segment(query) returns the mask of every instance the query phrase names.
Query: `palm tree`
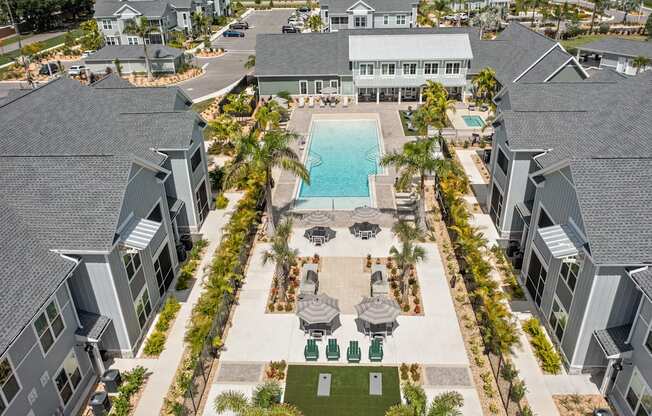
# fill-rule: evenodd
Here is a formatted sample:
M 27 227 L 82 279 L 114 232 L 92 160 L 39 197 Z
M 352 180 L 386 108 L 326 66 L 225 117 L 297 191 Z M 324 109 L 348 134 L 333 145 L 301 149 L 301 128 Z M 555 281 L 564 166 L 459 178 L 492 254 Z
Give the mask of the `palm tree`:
M 242 392 L 230 390 L 219 394 L 215 399 L 213 404 L 216 413 L 221 414 L 228 411 L 240 416 L 301 416 L 302 414 L 297 408 L 289 404 L 280 403 L 280 398 L 282 394 L 282 389 L 278 383 L 274 381 L 269 381 L 256 387 L 253 393 L 253 397 L 250 401 Z
M 192 13 L 191 18 L 193 33 L 195 37 L 199 37 L 207 35 L 209 33 L 211 20 L 209 16 L 205 15 L 202 11 L 196 11 Z
M 148 81 L 153 79 L 148 50 L 148 45 L 144 38 L 149 38 L 151 34 L 160 30 L 156 27 L 151 25 L 148 19 L 142 16 L 139 21 L 134 19 L 127 21 L 123 31 L 127 34 L 136 36 L 140 38 L 142 43 Z
M 400 250 L 393 246 L 391 247 L 389 252 L 391 257 L 395 263 L 401 270 L 401 277 L 400 288 L 404 304 L 408 303 L 408 292 L 407 277 L 408 271 L 415 267 L 417 263 L 424 260 L 426 256 L 424 248 L 415 244 L 415 239 L 416 231 L 412 232 L 411 233 L 404 229 L 395 234 L 401 239 L 401 245 Z M 404 225 L 401 227 L 410 227 L 405 225 Z
M 593 3 L 593 8 L 591 18 L 589 33 L 592 33 L 594 28 L 595 20 L 597 14 L 598 14 L 602 15 L 609 5 L 609 4 L 608 0 L 594 0 Z
M 216 118 L 208 122 L 208 137 L 223 142 L 229 142 L 240 136 L 242 133 L 242 125 L 234 118 L 226 114 L 221 114 Z
M 450 2 L 449 0 L 434 0 L 431 6 L 431 13 L 435 15 L 437 27 L 439 27 L 443 17 L 450 13 L 451 13 Z
M 453 391 L 449 391 L 440 394 L 434 398 L 428 413 L 428 416 L 462 416 L 460 409 L 463 405 L 464 400 L 462 395 L 458 392 Z
M 540 8 L 546 8 L 548 4 L 548 0 L 532 0 L 529 2 L 532 6 L 532 24 L 534 24 L 535 20 L 535 14 L 537 9 Z
M 323 27 L 323 22 L 320 16 L 318 15 L 313 15 L 308 18 L 306 25 L 312 32 L 321 32 L 321 31 Z
M 421 0 L 418 6 L 417 24 L 422 27 L 425 26 L 432 26 L 432 21 L 430 18 L 430 14 L 432 11 L 432 7 L 427 0 Z
M 278 128 L 281 118 L 280 107 L 276 101 L 269 101 L 258 109 L 256 113 L 255 118 L 258 122 L 260 126 L 263 130 L 267 130 L 270 126 L 273 128 Z
M 224 105 L 223 109 L 226 113 L 242 115 L 251 112 L 250 98 L 244 91 L 239 94 L 230 94 L 227 98 L 228 102 Z
M 472 80 L 475 89 L 476 99 L 481 103 L 487 104 L 493 107 L 494 106 L 493 99 L 494 98 L 498 88 L 498 82 L 496 79 L 496 73 L 492 68 L 486 67 L 479 72 Z
M 636 74 L 640 74 L 639 73 L 643 68 L 643 70 L 652 62 L 651 59 L 644 56 L 637 56 L 632 62 L 633 67 L 637 68 L 636 69 Z
M 431 138 L 425 138 L 425 139 L 407 143 L 404 146 L 402 152 L 394 151 L 383 156 L 380 162 L 382 166 L 394 166 L 399 172 L 399 176 L 397 184 L 399 189 L 405 189 L 408 185 L 412 183 L 413 177 L 419 175 L 419 227 L 423 230 L 427 230 L 427 224 L 425 216 L 425 180 L 427 176 L 433 173 L 440 174 L 448 169 L 450 165 L 448 161 L 444 159 L 439 159 L 434 156 L 435 152 L 438 148 L 437 139 Z
M 256 56 L 252 54 L 253 55 L 249 55 L 244 65 L 244 68 L 247 69 L 251 69 L 255 67 L 256 61 Z
M 414 385 L 407 383 L 402 386 L 403 394 L 407 403 L 395 405 L 391 407 L 386 411 L 385 416 L 461 416 L 462 414 L 459 409 L 463 406 L 464 401 L 463 397 L 460 393 L 453 391 L 443 392 L 434 398 L 429 406 L 427 402 L 427 397 L 422 387 L 418 385 Z
M 448 93 L 444 86 L 441 83 L 430 80 L 428 80 L 425 87 L 423 87 L 422 96 L 425 101 L 426 105 L 433 102 L 437 101 L 441 96 L 448 97 Z
M 268 218 L 267 233 L 269 237 L 273 236 L 275 231 L 274 216 L 272 201 L 272 190 L 273 186 L 272 169 L 277 168 L 287 171 L 302 179 L 307 184 L 311 183 L 309 172 L 300 160 L 298 155 L 290 146 L 291 142 L 297 140 L 298 136 L 294 133 L 281 130 L 270 130 L 264 134 L 260 141 L 252 133 L 242 139 L 238 146 L 238 154 L 227 170 L 225 179 L 226 183 L 234 183 L 249 176 L 251 172 L 259 172 L 263 174 L 266 209 Z
M 619 3 L 619 9 L 624 13 L 623 22 L 623 23 L 627 23 L 627 18 L 630 12 L 634 10 L 639 7 L 639 2 L 636 0 L 621 0 Z
M 271 261 L 275 262 L 281 268 L 281 283 L 282 287 L 281 296 L 283 301 L 285 301 L 288 287 L 290 270 L 292 265 L 296 263 L 298 254 L 298 250 L 289 247 L 288 243 L 292 230 L 292 219 L 287 219 L 279 224 L 276 234 L 272 240 L 270 250 L 264 252 L 262 260 L 264 265 Z
M 553 6 L 550 12 L 551 17 L 556 20 L 556 27 L 555 38 L 559 40 L 560 32 L 560 24 L 562 20 L 568 19 L 571 14 L 570 5 L 566 2 L 562 5 L 557 4 Z

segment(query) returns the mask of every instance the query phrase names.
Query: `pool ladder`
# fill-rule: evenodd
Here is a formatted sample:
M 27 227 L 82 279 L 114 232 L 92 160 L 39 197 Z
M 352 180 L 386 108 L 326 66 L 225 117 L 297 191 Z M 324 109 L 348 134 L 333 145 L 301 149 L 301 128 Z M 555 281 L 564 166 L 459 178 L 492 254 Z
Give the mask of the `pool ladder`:
M 374 175 L 378 173 L 379 155 L 376 147 L 372 147 L 366 151 L 366 160 L 370 162 L 374 163 L 374 167 L 373 172 L 369 173 Z
M 311 151 L 309 152 L 306 164 L 306 168 L 309 170 L 314 167 L 321 165 L 323 162 L 321 155 L 315 152 Z

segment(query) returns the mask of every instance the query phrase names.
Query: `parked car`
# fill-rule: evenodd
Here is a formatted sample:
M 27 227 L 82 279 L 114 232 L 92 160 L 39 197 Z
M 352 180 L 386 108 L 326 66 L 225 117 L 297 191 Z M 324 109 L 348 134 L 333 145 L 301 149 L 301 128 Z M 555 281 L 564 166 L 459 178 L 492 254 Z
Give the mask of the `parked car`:
M 305 25 L 304 23 L 300 21 L 301 22 L 291 23 L 291 25 L 300 31 L 304 29 Z
M 86 58 L 95 52 L 95 50 L 87 50 L 82 52 L 81 58 Z
M 44 75 L 49 75 L 57 73 L 59 70 L 58 64 L 50 62 L 52 63 L 47 63 L 42 65 L 39 71 L 39 74 Z
M 248 22 L 244 21 L 241 21 L 233 23 L 228 27 L 233 30 L 239 29 L 240 30 L 246 29 L 244 30 L 249 29 L 249 25 Z
M 74 65 L 70 67 L 68 71 L 68 74 L 72 76 L 78 76 L 80 75 L 86 71 L 86 66 L 84 65 Z
M 234 30 L 228 30 L 223 33 L 223 37 L 245 37 L 245 34 L 242 32 Z
M 285 25 L 283 26 L 282 27 L 282 33 L 299 33 L 299 30 L 293 26 L 289 25 Z
M 297 9 L 300 13 L 309 13 L 311 9 L 306 6 L 302 6 Z

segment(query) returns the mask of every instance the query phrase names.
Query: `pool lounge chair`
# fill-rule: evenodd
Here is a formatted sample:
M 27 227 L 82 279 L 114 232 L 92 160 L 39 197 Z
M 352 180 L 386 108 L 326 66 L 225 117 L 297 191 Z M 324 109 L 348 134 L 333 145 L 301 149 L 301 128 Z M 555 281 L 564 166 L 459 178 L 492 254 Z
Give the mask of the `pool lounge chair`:
M 349 98 L 346 96 L 344 96 L 343 99 L 343 104 L 342 104 L 344 108 L 347 108 L 349 104 Z
M 320 108 L 324 108 L 325 106 L 325 102 L 324 98 L 323 98 L 319 100 L 319 106 Z
M 361 360 L 361 350 L 358 344 L 358 341 L 350 341 L 349 347 L 347 349 L 347 361 L 350 363 L 359 363 Z
M 336 108 L 337 102 L 337 101 L 334 97 L 330 102 L 330 107 L 332 108 Z
M 305 103 L 304 98 L 305 97 L 299 97 L 298 100 L 298 107 L 300 108 L 304 108 Z
M 326 356 L 327 360 L 332 361 L 336 361 L 340 359 L 340 349 L 338 344 L 337 343 L 337 339 L 332 338 L 328 340 L 328 342 L 326 350 Z
M 306 361 L 317 361 L 319 357 L 319 352 L 317 344 L 315 339 L 308 339 L 306 345 L 304 349 L 304 357 Z
M 312 96 L 308 98 L 308 107 L 310 108 L 314 108 L 314 96 L 313 98 Z
M 372 362 L 381 362 L 383 358 L 383 350 L 382 345 L 380 339 L 373 339 L 369 348 L 369 360 Z

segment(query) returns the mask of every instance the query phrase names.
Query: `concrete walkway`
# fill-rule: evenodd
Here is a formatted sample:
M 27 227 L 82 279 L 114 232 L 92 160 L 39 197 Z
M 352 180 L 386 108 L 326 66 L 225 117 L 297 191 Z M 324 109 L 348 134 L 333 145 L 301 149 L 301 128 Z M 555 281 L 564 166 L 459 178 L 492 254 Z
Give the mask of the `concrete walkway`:
M 124 369 L 132 368 L 139 364 L 145 366 L 150 374 L 138 404 L 133 413 L 134 416 L 149 416 L 159 413 L 169 389 L 174 380 L 174 376 L 185 349 L 184 337 L 193 307 L 203 291 L 204 269 L 211 264 L 214 254 L 220 243 L 224 227 L 230 219 L 242 194 L 238 193 L 224 193 L 230 201 L 226 209 L 210 211 L 202 228 L 203 238 L 209 242 L 195 275 L 197 279 L 185 301 L 181 303 L 181 307 L 167 337 L 165 349 L 157 359 L 126 359 L 116 360 L 113 367 Z

